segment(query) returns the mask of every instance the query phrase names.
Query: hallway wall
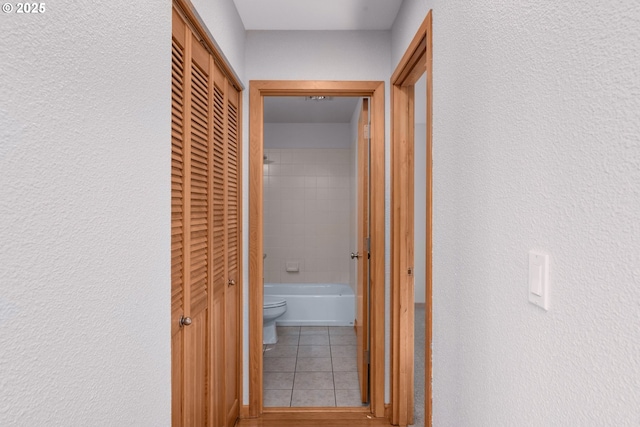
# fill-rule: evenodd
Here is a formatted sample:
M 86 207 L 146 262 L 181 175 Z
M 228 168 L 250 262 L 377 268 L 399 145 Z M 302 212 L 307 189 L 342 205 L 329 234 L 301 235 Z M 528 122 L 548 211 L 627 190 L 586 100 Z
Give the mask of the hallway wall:
M 227 60 L 239 78 L 244 82 L 245 62 L 245 50 L 246 32 L 233 0 L 217 0 L 213 1 L 203 0 L 190 0 L 200 17 L 205 23 L 221 53 L 225 56 Z
M 118 0 L 107 2 L 47 2 L 45 12 L 34 15 L 1 13 L 0 62 L 0 279 L 0 426 L 169 426 L 171 421 L 170 284 L 170 120 L 171 6 L 166 1 L 133 2 Z
M 434 0 L 434 354 L 433 359 L 434 425 L 476 426 L 481 425 L 637 425 L 640 376 L 640 268 L 640 184 L 640 80 L 640 8 L 636 1 L 591 2 Z M 528 250 L 545 250 L 551 257 L 551 310 L 545 311 L 527 302 Z M 393 41 L 403 38 L 397 32 L 414 33 L 417 27 L 396 22 Z M 395 50 L 392 54 L 395 62 L 402 53 Z M 418 3 L 405 0 L 406 7 Z

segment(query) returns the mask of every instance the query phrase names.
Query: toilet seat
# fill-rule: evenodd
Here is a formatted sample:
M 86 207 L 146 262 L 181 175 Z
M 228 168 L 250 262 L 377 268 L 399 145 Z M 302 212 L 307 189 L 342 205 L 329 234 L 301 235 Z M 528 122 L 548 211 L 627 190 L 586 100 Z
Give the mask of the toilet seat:
M 263 307 L 264 308 L 274 308 L 281 307 L 286 305 L 286 300 L 280 297 L 272 296 L 264 296 Z

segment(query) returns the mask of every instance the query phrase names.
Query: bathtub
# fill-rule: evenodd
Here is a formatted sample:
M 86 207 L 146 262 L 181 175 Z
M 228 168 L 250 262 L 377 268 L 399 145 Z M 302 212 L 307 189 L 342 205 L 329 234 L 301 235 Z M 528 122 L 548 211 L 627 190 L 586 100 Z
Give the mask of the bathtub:
M 264 294 L 284 298 L 287 303 L 287 310 L 284 315 L 277 320 L 277 324 L 283 326 L 353 326 L 355 317 L 355 297 L 353 291 L 349 285 L 343 284 L 282 284 L 264 283 Z

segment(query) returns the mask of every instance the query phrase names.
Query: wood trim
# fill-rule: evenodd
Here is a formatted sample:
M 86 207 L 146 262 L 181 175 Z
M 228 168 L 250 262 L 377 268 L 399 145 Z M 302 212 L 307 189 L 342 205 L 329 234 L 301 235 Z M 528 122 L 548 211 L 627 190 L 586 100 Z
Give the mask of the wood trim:
M 309 416 L 321 417 L 328 413 L 339 414 L 343 416 L 348 416 L 349 414 L 360 413 L 370 413 L 369 407 L 363 406 L 365 407 L 354 407 L 350 408 L 340 407 L 271 407 L 263 409 L 263 414 L 278 414 L 284 419 L 289 419 L 298 417 L 300 413 Z M 332 414 L 331 418 L 336 418 Z
M 395 110 L 404 112 L 393 122 L 392 169 L 392 252 L 393 256 L 392 271 L 393 284 L 391 293 L 392 309 L 392 371 L 400 374 L 392 376 L 392 420 L 394 424 L 406 425 L 412 423 L 413 409 L 413 374 L 414 336 L 413 276 L 408 274 L 408 269 L 412 267 L 414 262 L 413 251 L 413 142 L 414 133 L 413 128 L 414 101 L 412 88 L 400 86 L 393 93 L 393 106 Z
M 314 411 L 305 411 L 298 408 L 285 408 L 292 410 L 287 412 L 277 411 L 265 411 L 260 419 L 241 419 L 238 424 L 238 427 L 347 427 L 391 427 L 387 418 L 372 418 L 368 412 L 361 410 L 346 411 L 345 408 L 318 408 Z
M 250 81 L 250 87 L 252 86 L 259 91 L 261 96 L 307 96 L 314 95 L 358 97 L 363 96 L 372 96 L 379 86 L 384 84 L 384 82 L 374 81 L 309 81 L 279 80 L 257 81 Z
M 249 284 L 249 327 L 250 331 L 249 366 L 249 417 L 259 417 L 264 411 L 262 401 L 262 357 L 263 243 L 263 100 L 264 96 L 305 96 L 314 95 L 337 96 L 370 97 L 372 118 L 371 139 L 371 322 L 371 397 L 369 411 L 376 417 L 384 417 L 384 291 L 384 156 L 384 82 L 374 81 L 250 81 L 249 86 L 249 112 L 250 116 L 249 137 Z M 285 413 L 293 412 L 288 407 Z
M 249 315 L 249 417 L 257 417 L 262 413 L 263 391 L 263 382 L 262 378 L 263 366 L 262 350 L 263 344 L 263 286 L 263 204 L 263 96 L 258 88 L 250 82 L 249 97 L 249 118 L 250 122 L 249 135 L 249 232 Z
M 241 419 L 245 419 L 250 417 L 249 412 L 249 406 L 247 405 L 241 405 L 239 414 L 239 418 Z
M 370 255 L 369 249 L 366 244 L 366 240 L 369 236 L 369 137 L 367 129 L 369 125 L 369 98 L 361 98 L 361 104 L 358 116 L 356 149 L 357 153 L 357 203 L 356 251 L 361 255 L 357 260 L 357 281 L 355 298 L 357 307 L 354 325 L 356 330 L 358 382 L 360 386 L 360 397 L 362 402 L 369 402 L 369 371 L 370 361 L 365 359 L 365 352 L 370 351 L 369 328 L 369 314 L 365 306 L 365 301 L 369 301 L 369 271 L 368 271 Z
M 416 75 L 415 70 L 419 70 L 426 71 L 426 63 L 422 63 L 423 58 L 426 56 L 427 41 L 426 42 L 428 22 L 432 22 L 430 16 L 432 12 L 430 10 L 413 38 L 391 77 L 391 84 L 399 86 L 406 85 L 413 85 L 421 77 L 422 73 Z M 410 83 L 409 76 L 411 76 L 415 79 Z
M 372 119 L 370 174 L 370 203 L 371 257 L 370 269 L 371 279 L 371 291 L 370 296 L 371 304 L 370 343 L 371 353 L 370 380 L 371 412 L 377 417 L 384 417 L 384 370 L 385 327 L 384 323 L 385 311 L 385 194 L 385 146 L 384 123 L 385 110 L 384 103 L 384 83 L 380 82 L 371 95 L 371 109 Z
M 426 160 L 427 169 L 426 192 L 427 205 L 426 244 L 426 269 L 425 364 L 425 425 L 432 425 L 432 364 L 431 360 L 432 326 L 432 259 L 433 255 L 432 232 L 433 193 L 432 188 L 433 177 L 432 156 L 432 116 L 433 108 L 432 91 L 433 85 L 432 62 L 432 11 L 429 11 L 391 77 L 392 140 L 391 159 L 392 193 L 391 210 L 392 308 L 391 312 L 392 354 L 392 387 L 391 418 L 393 424 L 405 425 L 413 421 L 413 372 L 414 352 L 413 345 L 414 310 L 413 277 L 408 276 L 406 268 L 413 263 L 413 231 L 412 227 L 413 203 L 414 84 L 426 71 L 427 85 L 427 115 Z
M 237 344 L 237 354 L 238 356 L 237 365 L 238 379 L 237 377 L 238 402 L 241 412 L 244 407 L 242 404 L 243 394 L 243 343 L 244 339 L 243 312 L 244 291 L 243 272 L 243 238 L 244 234 L 243 223 L 243 135 L 243 122 L 242 118 L 243 108 L 243 92 L 239 90 L 237 103 L 238 113 L 237 136 L 237 154 L 238 158 L 237 167 L 238 209 L 237 214 L 238 222 L 237 226 L 238 232 L 238 251 L 237 255 L 238 259 L 237 284 L 237 321 L 239 338 Z

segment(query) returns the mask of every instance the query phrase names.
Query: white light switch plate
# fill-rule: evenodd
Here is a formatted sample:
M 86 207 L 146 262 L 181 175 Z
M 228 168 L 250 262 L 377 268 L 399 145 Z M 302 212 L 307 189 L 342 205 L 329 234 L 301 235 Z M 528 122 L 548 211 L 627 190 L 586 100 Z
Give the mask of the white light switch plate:
M 549 255 L 539 251 L 532 251 L 529 252 L 529 301 L 534 304 L 539 306 L 545 310 L 549 310 Z

